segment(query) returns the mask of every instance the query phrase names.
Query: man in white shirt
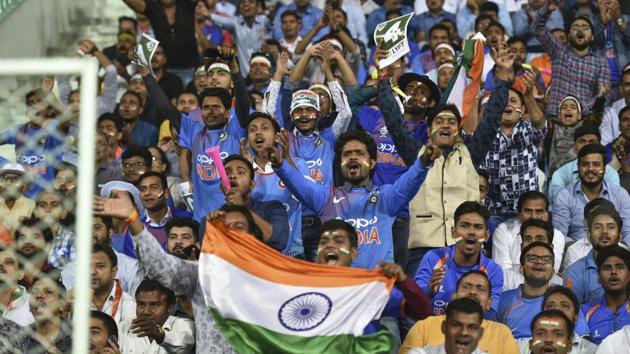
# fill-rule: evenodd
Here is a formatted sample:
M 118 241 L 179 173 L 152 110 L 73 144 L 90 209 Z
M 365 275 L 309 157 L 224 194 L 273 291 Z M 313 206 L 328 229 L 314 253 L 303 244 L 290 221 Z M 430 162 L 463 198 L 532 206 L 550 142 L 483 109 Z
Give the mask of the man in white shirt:
M 619 124 L 619 119 L 618 115 L 621 109 L 630 104 L 630 63 L 624 67 L 622 74 L 622 79 L 620 87 L 623 97 L 606 107 L 599 129 L 600 129 L 601 139 L 601 144 L 605 146 L 610 143 L 618 137 L 620 133 Z
M 133 297 L 123 291 L 119 281 L 115 279 L 117 271 L 117 257 L 111 247 L 98 244 L 94 244 L 93 247 L 91 265 L 91 288 L 93 291 L 92 303 L 90 305 L 90 310 L 97 310 L 105 313 L 109 315 L 120 325 L 121 321 L 135 316 L 136 308 L 136 303 Z
M 23 274 L 20 270 L 20 266 L 16 252 L 12 248 L 0 246 L 0 317 L 10 320 L 22 326 L 27 326 L 33 323 L 34 319 L 29 307 L 29 295 L 24 287 L 18 285 L 18 281 L 22 278 Z
M 113 250 L 117 257 L 117 270 L 116 277 L 120 282 L 123 291 L 129 294 L 134 294 L 138 286 L 144 278 L 145 273 L 141 264 L 135 259 L 124 254 Z M 108 217 L 93 216 L 93 221 L 92 238 L 93 244 L 100 244 L 104 246 L 111 247 L 111 237 L 113 233 L 113 228 L 112 219 Z M 76 264 L 73 262 L 66 265 L 62 271 L 61 276 L 62 283 L 66 289 L 74 288 Z
M 481 325 L 484 314 L 483 310 L 479 302 L 469 298 L 461 298 L 451 301 L 448 305 L 446 311 L 446 317 L 442 324 L 441 329 L 445 336 L 445 340 L 444 344 L 411 349 L 408 354 L 480 354 L 485 353 L 477 349 L 478 344 L 483 335 L 484 330 Z
M 617 331 L 605 338 L 599 346 L 596 354 L 607 354 L 611 353 L 622 354 L 630 354 L 630 325 L 625 325 L 622 329 Z
M 522 238 L 520 234 L 521 223 L 529 219 L 535 219 L 548 221 L 549 217 L 548 209 L 549 205 L 547 197 L 543 193 L 536 191 L 528 191 L 521 195 L 517 203 L 517 218 L 510 219 L 498 225 L 493 236 L 492 258 L 504 271 L 520 267 L 520 258 Z M 555 258 L 554 265 L 555 272 L 559 271 L 564 251 L 565 239 L 564 235 L 558 230 L 554 230 L 553 238 L 552 239 Z
M 120 326 L 121 330 L 120 341 L 120 353 L 125 354 L 140 354 L 193 353 L 195 342 L 195 331 L 194 322 L 188 319 L 171 316 L 175 302 L 175 294 L 155 280 L 145 279 L 138 288 L 136 294 L 136 318 L 123 320 Z
M 520 233 L 522 240 L 520 249 L 522 250 L 533 242 L 543 242 L 551 246 L 554 232 L 553 226 L 548 222 L 536 219 L 530 219 L 521 224 Z M 503 287 L 503 291 L 515 289 L 525 282 L 521 266 L 502 271 L 503 272 L 504 280 Z M 556 274 L 554 274 L 549 282 L 549 285 L 560 285 L 563 283 L 563 279 Z

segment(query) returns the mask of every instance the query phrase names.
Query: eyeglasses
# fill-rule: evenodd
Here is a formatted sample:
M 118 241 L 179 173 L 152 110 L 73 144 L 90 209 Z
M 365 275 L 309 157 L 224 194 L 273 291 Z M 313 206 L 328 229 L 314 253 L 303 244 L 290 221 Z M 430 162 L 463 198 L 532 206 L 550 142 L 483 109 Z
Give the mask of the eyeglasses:
M 553 256 L 545 256 L 531 255 L 527 255 L 525 258 L 528 263 L 537 263 L 539 262 L 543 264 L 549 264 L 553 262 Z
M 152 156 L 152 161 L 162 161 L 162 158 L 158 156 Z
M 21 176 L 11 175 L 4 175 L 0 176 L 0 182 L 5 183 L 13 183 L 21 179 Z
M 139 168 L 146 166 L 145 162 L 136 162 L 134 163 L 123 163 L 122 166 L 124 169 Z

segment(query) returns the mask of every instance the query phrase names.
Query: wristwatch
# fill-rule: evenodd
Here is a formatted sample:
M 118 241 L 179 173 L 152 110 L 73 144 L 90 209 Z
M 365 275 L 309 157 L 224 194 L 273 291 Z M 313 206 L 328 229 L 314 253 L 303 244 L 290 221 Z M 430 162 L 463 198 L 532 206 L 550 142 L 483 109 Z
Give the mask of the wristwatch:
M 618 26 L 623 26 L 624 22 L 623 18 L 621 17 L 617 19 L 616 22 Z

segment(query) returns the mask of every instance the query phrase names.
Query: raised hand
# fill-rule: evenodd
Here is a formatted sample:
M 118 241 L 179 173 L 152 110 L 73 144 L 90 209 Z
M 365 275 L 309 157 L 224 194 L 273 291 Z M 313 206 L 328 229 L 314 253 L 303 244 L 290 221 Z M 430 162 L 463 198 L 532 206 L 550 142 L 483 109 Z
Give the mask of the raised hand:
M 531 70 L 526 70 L 523 76 L 525 89 L 524 95 L 533 95 L 534 91 L 534 88 L 536 84 L 536 79 L 537 75 Z
M 290 75 L 291 71 L 288 68 L 289 53 L 285 51 L 284 51 L 279 54 L 276 65 L 276 69 L 273 78 L 274 81 L 281 81 L 284 76 L 289 75 Z
M 97 196 L 94 197 L 93 208 L 94 214 L 98 216 L 109 216 L 121 219 L 127 219 L 136 208 L 126 191 L 113 190 L 111 198 L 104 198 Z
M 434 269 L 430 279 L 429 288 L 432 294 L 434 294 L 438 292 L 446 273 L 446 268 L 447 267 L 443 266 L 442 267 Z
M 282 154 L 282 157 L 287 160 L 291 160 L 290 151 L 290 142 L 288 132 L 286 129 L 281 129 L 281 131 L 277 133 L 276 134 L 275 140 L 276 144 L 280 145 L 281 150 Z
M 431 142 L 425 145 L 425 149 L 423 153 L 420 157 L 421 162 L 424 166 L 428 166 L 432 164 L 435 159 L 442 155 L 442 149 L 441 149 L 432 143 Z
M 392 278 L 396 278 L 396 283 L 406 281 L 407 277 L 400 265 L 392 262 L 384 262 L 380 261 L 378 265 L 379 269 L 383 272 L 386 277 Z

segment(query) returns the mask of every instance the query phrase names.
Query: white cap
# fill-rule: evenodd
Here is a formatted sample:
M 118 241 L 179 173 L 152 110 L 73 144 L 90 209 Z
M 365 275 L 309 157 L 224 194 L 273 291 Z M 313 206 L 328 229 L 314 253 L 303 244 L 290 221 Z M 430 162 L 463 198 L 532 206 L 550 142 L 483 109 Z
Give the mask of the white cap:
M 6 173 L 13 173 L 23 175 L 27 172 L 26 171 L 23 166 L 17 163 L 5 163 L 0 169 L 0 175 L 2 175 Z

